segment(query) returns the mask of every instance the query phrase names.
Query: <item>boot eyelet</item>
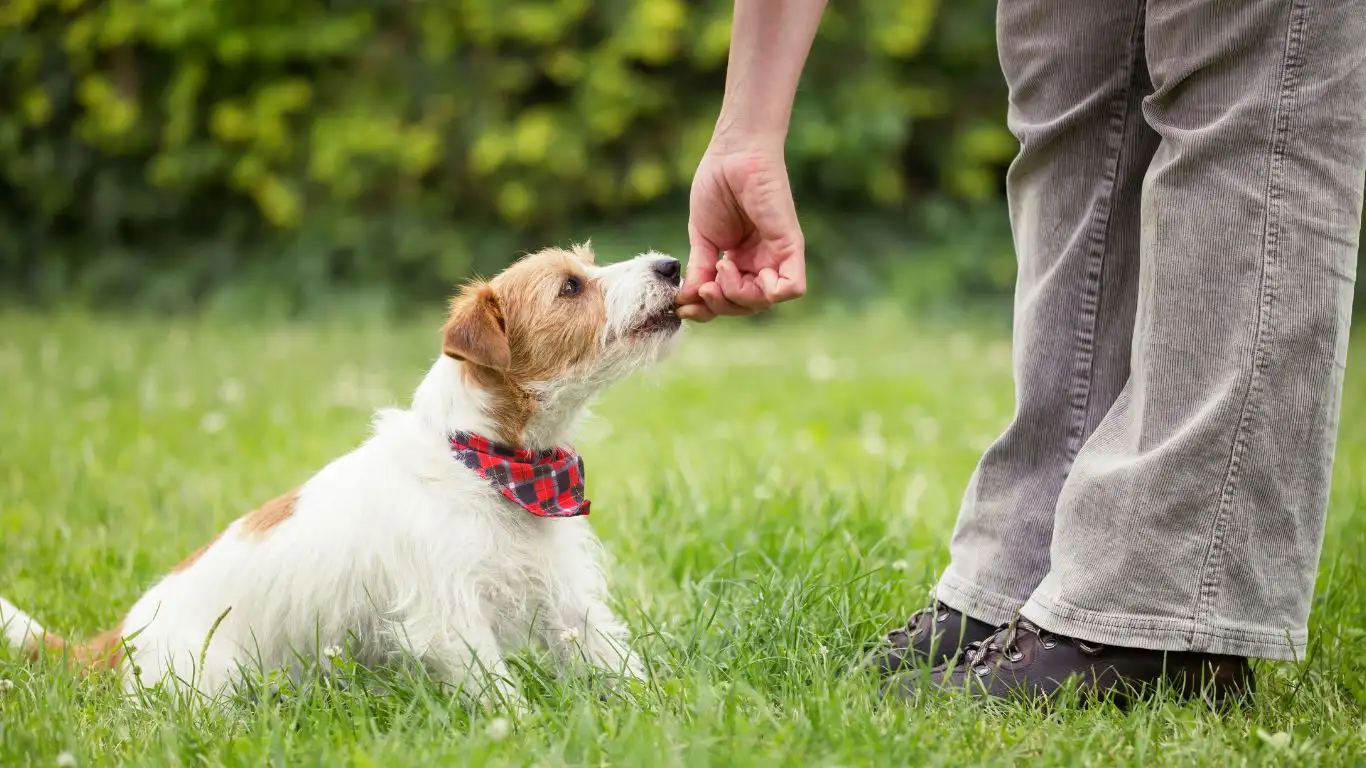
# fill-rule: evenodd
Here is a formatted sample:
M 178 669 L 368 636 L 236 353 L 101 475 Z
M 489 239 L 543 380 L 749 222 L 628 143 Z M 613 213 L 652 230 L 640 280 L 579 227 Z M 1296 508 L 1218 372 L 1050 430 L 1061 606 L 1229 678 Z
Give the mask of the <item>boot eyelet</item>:
M 1041 641 L 1042 648 L 1043 647 L 1050 650 L 1056 648 L 1057 644 L 1057 640 L 1050 638 Z
M 949 613 L 941 613 L 936 615 L 934 620 L 938 623 L 942 623 L 948 620 L 949 617 Z
M 1024 659 L 1024 653 L 1017 651 L 1015 651 L 1008 655 L 1008 659 L 1013 663 L 1018 663 Z
M 984 677 L 990 673 L 990 667 L 984 664 L 983 665 L 979 665 L 973 668 L 974 673 L 980 677 Z

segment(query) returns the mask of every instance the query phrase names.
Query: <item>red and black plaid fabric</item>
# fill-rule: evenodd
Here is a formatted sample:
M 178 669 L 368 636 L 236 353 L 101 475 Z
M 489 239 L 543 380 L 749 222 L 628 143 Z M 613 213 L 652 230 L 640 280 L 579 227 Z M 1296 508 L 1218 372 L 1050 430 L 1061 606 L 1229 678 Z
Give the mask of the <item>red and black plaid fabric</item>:
M 589 514 L 590 504 L 584 494 L 584 470 L 581 456 L 571 449 L 560 447 L 536 451 L 495 443 L 481 436 L 461 432 L 448 437 L 453 456 L 487 481 L 504 496 L 532 514 L 543 517 L 570 517 Z

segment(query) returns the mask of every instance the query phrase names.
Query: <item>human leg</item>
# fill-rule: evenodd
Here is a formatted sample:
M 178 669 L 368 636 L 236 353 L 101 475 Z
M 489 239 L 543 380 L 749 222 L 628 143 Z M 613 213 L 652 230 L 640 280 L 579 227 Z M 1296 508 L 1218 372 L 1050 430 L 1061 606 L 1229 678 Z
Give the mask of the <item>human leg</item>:
M 1111 405 L 1128 376 L 1129 349 L 1137 290 L 1140 182 L 1158 140 L 1141 116 L 1141 103 L 1151 89 L 1143 61 L 1142 2 L 1049 3 L 1036 0 L 1003 0 L 998 7 L 998 48 L 1009 91 L 1008 125 L 1021 144 L 1006 180 L 1018 264 L 1013 341 L 1016 411 L 1013 421 L 982 457 L 967 489 L 950 546 L 951 562 L 936 589 L 938 603 L 889 636 L 895 668 L 909 655 L 939 661 L 1013 617 L 1048 571 L 1055 503 L 1075 455 Z

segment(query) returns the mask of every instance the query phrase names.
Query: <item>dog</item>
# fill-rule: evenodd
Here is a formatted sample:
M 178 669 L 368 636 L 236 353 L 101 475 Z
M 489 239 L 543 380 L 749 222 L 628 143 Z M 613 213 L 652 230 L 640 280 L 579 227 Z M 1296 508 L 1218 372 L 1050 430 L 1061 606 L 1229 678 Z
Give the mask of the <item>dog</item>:
M 591 504 L 583 495 L 583 462 L 567 443 L 592 400 L 610 385 L 663 359 L 675 344 L 683 324 L 674 311 L 681 270 L 677 260 L 652 252 L 606 266 L 596 265 L 590 244 L 564 249 L 550 248 L 522 257 L 490 280 L 473 279 L 458 290 L 441 331 L 442 350 L 405 409 L 379 409 L 369 438 L 300 485 L 237 520 L 151 587 L 115 627 L 83 643 L 69 645 L 9 602 L 0 598 L 0 627 L 9 643 L 31 658 L 58 651 L 85 671 L 114 670 L 126 692 L 161 684 L 213 698 L 230 690 L 245 668 L 301 670 L 341 651 L 362 665 L 382 665 L 400 656 L 415 658 L 436 682 L 522 701 L 504 659 L 529 640 L 548 650 L 558 669 L 583 661 L 591 668 L 639 679 L 645 671 L 610 603 L 601 544 L 585 518 Z

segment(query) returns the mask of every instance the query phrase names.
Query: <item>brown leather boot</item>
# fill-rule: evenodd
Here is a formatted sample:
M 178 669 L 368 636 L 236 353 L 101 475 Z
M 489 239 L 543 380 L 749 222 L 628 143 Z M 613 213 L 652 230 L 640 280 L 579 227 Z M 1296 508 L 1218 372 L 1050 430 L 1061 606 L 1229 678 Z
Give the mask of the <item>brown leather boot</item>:
M 916 664 L 934 666 L 945 664 L 969 645 L 987 639 L 997 628 L 936 601 L 929 606 L 911 615 L 903 627 L 892 631 L 886 636 L 883 647 L 875 654 L 873 661 L 885 676 Z
M 1245 702 L 1255 687 L 1255 679 L 1247 658 L 1189 652 L 1169 652 L 1124 648 L 1094 644 L 1050 633 L 1021 618 L 967 649 L 958 664 L 941 666 L 926 676 L 905 676 L 890 683 L 888 693 L 909 697 L 923 691 L 964 691 L 972 695 L 996 698 L 1015 697 L 1053 699 L 1069 681 L 1075 681 L 1079 695 L 1088 701 L 1112 696 L 1121 705 L 1164 687 L 1183 698 L 1203 697 L 1217 707 Z

